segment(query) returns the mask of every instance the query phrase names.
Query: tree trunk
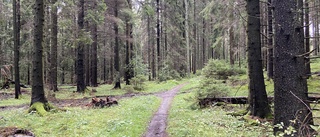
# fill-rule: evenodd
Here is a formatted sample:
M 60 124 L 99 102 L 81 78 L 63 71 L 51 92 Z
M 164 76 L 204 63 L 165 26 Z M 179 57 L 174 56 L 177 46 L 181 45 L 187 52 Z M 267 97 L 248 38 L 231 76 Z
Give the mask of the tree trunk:
M 58 91 L 57 82 L 57 50 L 58 44 L 57 37 L 58 33 L 57 11 L 57 6 L 54 4 L 58 1 L 56 0 L 51 0 L 52 4 L 51 17 L 51 23 L 52 21 L 51 28 L 52 26 L 51 33 L 51 54 L 50 59 L 51 57 L 50 66 L 50 73 L 51 75 L 49 79 L 50 81 L 50 89 L 54 91 Z
M 273 79 L 273 66 L 274 68 L 273 63 L 273 50 L 274 44 L 273 44 L 274 39 L 273 28 L 273 10 L 272 12 L 273 6 L 273 0 L 268 0 L 269 5 L 268 6 L 268 43 L 269 47 L 266 49 L 268 49 L 267 62 L 267 75 L 269 79 Z
M 43 40 L 44 12 L 44 4 L 43 0 L 36 0 L 34 10 L 35 10 L 34 23 L 34 49 L 33 58 L 32 65 L 33 63 L 32 76 L 32 86 L 31 105 L 32 105 L 37 102 L 43 103 L 47 103 L 47 100 L 45 96 L 44 90 L 43 71 L 43 46 L 42 44 Z
M 284 128 L 274 127 L 274 133 L 282 132 L 290 126 L 292 126 L 297 132 L 292 135 L 297 136 L 312 136 L 313 133 L 309 124 L 312 124 L 312 114 L 308 100 L 308 92 L 307 81 L 305 75 L 305 62 L 304 57 L 298 56 L 305 53 L 303 36 L 304 32 L 303 23 L 303 18 L 300 13 L 294 11 L 302 11 L 302 3 L 294 0 L 279 1 L 275 0 L 274 3 L 274 10 L 275 28 L 274 69 L 274 92 L 275 90 L 274 113 L 275 117 L 274 122 L 275 125 L 282 123 Z
M 159 69 L 160 71 L 162 61 L 161 60 L 161 52 L 160 37 L 161 37 L 160 33 L 161 35 L 160 30 L 161 32 L 160 23 L 160 16 L 161 18 L 160 11 L 160 0 L 156 0 L 157 4 L 157 10 L 156 8 L 157 14 L 157 20 L 156 27 L 157 33 L 156 37 L 157 51 L 157 70 L 159 73 Z
M 259 20 L 260 10 L 259 1 L 255 0 L 247 0 L 247 4 L 246 8 L 248 15 L 248 19 L 247 26 L 248 24 L 247 35 L 248 39 L 247 43 L 248 47 L 248 61 L 249 89 L 249 105 L 250 115 L 255 116 L 262 118 L 266 118 L 269 115 L 271 115 L 270 108 L 268 101 L 264 80 L 263 73 L 263 69 L 261 55 L 261 49 L 260 26 L 260 18 Z
M 197 17 L 196 10 L 196 0 L 192 1 L 194 2 L 193 9 L 194 7 L 193 16 L 194 21 L 193 26 L 193 34 L 194 32 L 193 36 L 195 39 L 195 41 L 193 47 L 193 64 L 192 62 L 193 66 L 193 74 L 196 74 L 197 69 L 198 65 L 197 66 L 198 51 L 197 53 L 198 49 L 197 51 L 198 45 L 198 40 L 197 29 L 197 25 L 196 21 Z
M 84 46 L 83 42 L 79 42 L 78 44 L 77 53 L 77 64 L 76 68 L 77 76 L 77 92 L 84 92 L 84 91 L 86 87 L 84 79 Z M 84 33 L 83 31 L 84 25 L 84 0 L 80 0 L 79 3 L 78 8 L 79 6 L 78 19 L 79 33 L 78 35 L 80 38 L 83 37 Z
M 114 54 L 115 52 L 114 57 L 114 65 L 116 72 L 115 84 L 114 89 L 119 89 L 121 88 L 120 81 L 121 76 L 120 69 L 120 64 L 119 47 L 119 38 L 118 25 L 115 21 L 114 25 L 115 39 Z M 114 10 L 114 14 L 115 18 L 118 18 L 118 1 L 116 0 L 114 0 L 115 5 Z
M 93 41 L 91 51 L 91 56 L 90 61 L 91 59 L 91 66 L 90 64 L 91 70 L 90 68 L 91 72 L 91 86 L 93 87 L 97 87 L 98 85 L 97 78 L 98 80 L 98 72 L 97 74 L 98 68 L 98 59 L 97 55 L 98 41 L 98 37 L 97 28 L 98 26 L 96 22 L 92 22 L 91 31 L 92 39 Z M 97 2 L 98 1 L 94 0 L 93 5 L 93 9 L 91 10 L 96 10 L 97 6 Z
M 305 48 L 306 52 L 305 50 L 306 53 L 310 52 L 310 34 L 309 29 L 310 29 L 309 25 L 310 27 L 309 10 L 309 0 L 305 0 L 305 26 L 306 26 L 305 29 Z M 311 73 L 310 63 L 310 59 L 308 58 L 304 61 L 306 61 L 306 71 L 307 77 L 309 77 Z M 309 57 L 310 54 L 309 53 L 307 57 Z
M 235 45 L 234 32 L 234 26 L 232 25 L 230 26 L 229 35 L 229 40 L 230 44 L 229 51 L 230 57 L 229 55 L 230 59 L 230 65 L 233 66 L 235 62 L 234 59 L 234 49 Z
M 20 80 L 19 63 L 20 58 L 19 60 L 20 54 L 19 56 L 20 40 L 20 0 L 13 0 L 13 25 L 14 43 L 14 72 L 15 78 L 14 76 L 15 86 L 15 99 L 18 99 L 21 94 L 20 87 Z
M 184 0 L 185 6 L 185 29 L 186 39 L 187 55 L 187 74 L 188 78 L 190 75 L 190 52 L 189 37 L 189 21 L 188 17 L 189 15 L 188 10 L 189 12 L 188 8 L 189 4 L 188 6 L 188 0 Z

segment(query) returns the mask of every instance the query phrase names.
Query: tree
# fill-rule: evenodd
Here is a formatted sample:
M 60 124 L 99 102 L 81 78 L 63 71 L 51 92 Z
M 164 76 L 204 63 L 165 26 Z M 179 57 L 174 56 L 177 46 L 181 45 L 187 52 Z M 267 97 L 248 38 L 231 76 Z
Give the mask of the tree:
M 77 92 L 84 92 L 86 85 L 84 81 L 84 42 L 80 40 L 78 44 L 77 51 L 77 63 L 76 67 L 77 77 Z M 78 4 L 79 11 L 78 12 L 78 24 L 79 34 L 78 34 L 80 39 L 83 38 L 84 34 L 83 30 L 84 28 L 84 0 L 80 0 Z
M 261 55 L 261 50 L 260 27 L 260 17 L 259 19 L 260 12 L 260 8 L 259 1 L 255 0 L 247 0 L 247 4 L 246 8 L 248 15 L 247 30 L 248 44 L 248 64 L 249 86 L 249 105 L 250 115 L 257 116 L 262 118 L 266 118 L 271 113 L 266 92 L 263 74 L 263 71 Z
M 44 23 L 43 25 L 44 19 L 44 1 L 42 0 L 36 0 L 34 8 L 35 12 L 34 21 L 34 50 L 32 64 L 33 64 L 32 81 L 32 85 L 31 106 L 29 110 L 29 111 L 36 110 L 40 115 L 44 115 L 46 111 L 46 110 L 50 109 L 50 107 L 47 100 L 45 96 L 44 90 L 43 71 L 43 29 Z
M 57 91 L 58 91 L 57 80 L 57 72 L 58 68 L 57 63 L 57 55 L 58 39 L 57 41 L 58 29 L 57 12 L 57 6 L 55 5 L 57 1 L 58 0 L 51 0 L 52 7 L 51 14 L 51 40 L 50 61 L 50 73 L 48 74 L 51 74 L 50 79 L 49 77 L 50 83 L 50 90 Z
M 279 126 L 275 126 L 274 133 L 282 132 L 291 126 L 297 131 L 294 135 L 297 136 L 303 136 L 312 135 L 312 131 L 309 125 L 313 123 L 311 110 L 309 102 L 307 101 L 308 97 L 308 90 L 305 72 L 305 63 L 304 56 L 305 52 L 304 45 L 304 38 L 303 17 L 301 16 L 302 6 L 302 1 L 298 2 L 295 0 L 291 0 L 281 1 L 275 0 L 274 3 L 275 35 L 274 60 L 274 89 L 275 93 L 274 110 L 274 124 L 277 125 L 283 122 L 283 128 L 279 128 Z
M 119 32 L 118 23 L 116 22 L 115 21 L 114 26 L 115 40 L 114 51 L 115 55 L 114 53 L 114 65 L 116 72 L 115 84 L 114 89 L 118 89 L 121 88 L 120 81 L 121 76 L 120 71 L 120 64 L 119 47 Z M 114 5 L 115 3 L 114 10 L 114 15 L 117 19 L 118 15 L 118 0 L 114 0 Z
M 268 0 L 269 5 L 268 6 L 268 48 L 267 53 L 268 51 L 267 60 L 267 74 L 268 78 L 273 78 L 273 66 L 274 68 L 273 63 L 273 50 L 274 44 L 273 40 L 274 42 L 273 25 L 273 0 Z
M 98 70 L 97 63 L 98 62 L 97 55 L 98 41 L 97 26 L 98 22 L 94 21 L 91 21 L 92 25 L 91 26 L 91 33 L 93 42 L 92 45 L 91 51 L 91 55 L 90 59 L 92 64 L 91 65 L 91 75 L 90 80 L 91 86 L 96 87 L 98 86 L 97 77 L 97 68 Z M 96 10 L 97 6 L 97 1 L 94 0 L 92 3 L 93 4 L 92 9 L 92 10 Z
M 20 57 L 19 53 L 20 43 L 20 0 L 13 0 L 13 26 L 14 50 L 14 70 L 15 80 L 14 78 L 15 84 L 15 98 L 18 99 L 21 94 L 20 87 L 20 80 L 19 63 Z

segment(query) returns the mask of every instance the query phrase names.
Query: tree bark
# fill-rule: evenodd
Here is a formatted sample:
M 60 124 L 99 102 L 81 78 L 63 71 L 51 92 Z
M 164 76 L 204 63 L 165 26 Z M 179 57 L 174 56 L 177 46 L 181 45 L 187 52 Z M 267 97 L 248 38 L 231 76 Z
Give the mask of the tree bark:
M 98 41 L 98 36 L 97 29 L 98 25 L 97 22 L 93 22 L 92 20 L 91 33 L 93 42 L 91 47 L 91 58 L 90 56 L 91 64 L 90 66 L 91 68 L 90 84 L 93 87 L 97 87 L 98 85 L 97 78 L 98 78 L 97 74 L 98 75 L 97 71 L 98 69 L 98 59 L 97 55 Z M 97 1 L 95 0 L 93 2 L 92 10 L 96 10 L 97 6 Z
M 78 44 L 77 51 L 77 64 L 76 68 L 77 76 L 77 92 L 84 92 L 86 87 L 84 79 L 84 46 L 83 42 L 79 42 Z M 84 26 L 84 0 L 80 0 L 78 4 L 79 9 L 78 14 L 78 26 L 79 32 L 78 36 L 81 37 L 83 37 L 83 31 L 82 33 Z
M 120 69 L 120 64 L 119 47 L 119 34 L 118 25 L 115 21 L 114 25 L 115 39 L 114 54 L 115 52 L 114 57 L 114 65 L 116 72 L 115 84 L 114 89 L 119 89 L 121 88 L 120 81 L 121 76 Z M 118 18 L 118 0 L 114 0 L 115 5 L 114 10 L 114 14 L 115 18 Z
M 58 91 L 57 80 L 57 51 L 58 43 L 57 39 L 58 31 L 57 12 L 57 6 L 54 4 L 58 1 L 56 0 L 51 0 L 52 4 L 51 17 L 51 23 L 52 21 L 51 28 L 52 26 L 51 33 L 51 54 L 50 59 L 51 57 L 50 66 L 50 73 L 51 75 L 49 79 L 50 79 L 50 89 L 54 91 Z
M 20 80 L 19 63 L 20 58 L 19 60 L 20 54 L 19 56 L 20 42 L 20 0 L 13 0 L 13 25 L 14 43 L 14 72 L 15 78 L 14 76 L 15 86 L 15 99 L 18 99 L 21 94 L 20 87 Z
M 42 44 L 43 40 L 44 12 L 44 4 L 43 0 L 36 0 L 35 2 L 35 6 L 34 11 L 35 9 L 34 24 L 34 48 L 32 64 L 33 64 L 32 75 L 32 90 L 31 101 L 31 105 L 37 102 L 43 103 L 47 103 L 47 100 L 45 96 L 44 90 L 43 71 L 43 46 Z
M 303 36 L 304 32 L 304 29 L 302 25 L 303 19 L 298 11 L 302 11 L 302 3 L 295 0 L 290 0 L 282 1 L 274 0 L 274 10 L 275 28 L 274 69 L 274 89 L 275 93 L 274 112 L 274 124 L 276 125 L 282 123 L 284 124 L 283 128 L 274 127 L 274 134 L 282 132 L 290 126 L 291 126 L 297 131 L 293 136 L 310 136 L 313 134 L 309 125 L 313 123 L 311 110 L 309 102 L 307 101 L 308 97 L 308 92 L 307 81 L 305 75 L 305 62 L 304 57 L 298 56 L 305 53 Z
M 249 86 L 249 105 L 250 115 L 255 116 L 262 118 L 266 118 L 271 112 L 270 107 L 268 103 L 267 93 L 266 92 L 263 74 L 263 69 L 261 55 L 261 49 L 260 26 L 260 18 L 259 20 L 260 12 L 260 8 L 259 1 L 255 0 L 247 0 L 247 4 L 246 8 L 248 15 L 248 20 L 247 25 L 248 27 L 247 32 L 248 42 L 247 40 L 248 50 L 248 64 Z
M 309 11 L 309 0 L 305 0 L 305 26 L 306 26 L 305 29 L 305 48 L 306 52 L 305 50 L 306 53 L 310 52 L 310 31 L 309 33 L 310 26 L 309 28 L 310 24 Z M 307 77 L 309 77 L 311 73 L 310 60 L 308 57 L 305 61 L 306 61 L 306 71 Z M 309 58 L 310 53 L 309 55 L 307 55 Z
M 267 60 L 267 75 L 269 79 L 273 79 L 273 66 L 274 68 L 273 63 L 273 50 L 274 44 L 273 44 L 274 39 L 273 28 L 273 0 L 268 0 L 269 5 L 268 6 L 268 45 L 269 45 L 268 49 L 267 53 L 268 51 Z

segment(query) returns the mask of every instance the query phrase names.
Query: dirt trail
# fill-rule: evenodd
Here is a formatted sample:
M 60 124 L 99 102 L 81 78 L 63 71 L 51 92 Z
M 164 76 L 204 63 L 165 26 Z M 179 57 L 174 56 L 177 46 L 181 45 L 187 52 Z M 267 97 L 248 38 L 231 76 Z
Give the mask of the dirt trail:
M 177 93 L 184 85 L 185 84 L 181 84 L 170 90 L 156 95 L 162 98 L 162 100 L 161 104 L 158 110 L 154 115 L 152 119 L 149 124 L 147 132 L 144 135 L 144 137 L 166 137 L 168 136 L 166 132 L 167 121 L 168 111 L 170 109 L 172 100 Z

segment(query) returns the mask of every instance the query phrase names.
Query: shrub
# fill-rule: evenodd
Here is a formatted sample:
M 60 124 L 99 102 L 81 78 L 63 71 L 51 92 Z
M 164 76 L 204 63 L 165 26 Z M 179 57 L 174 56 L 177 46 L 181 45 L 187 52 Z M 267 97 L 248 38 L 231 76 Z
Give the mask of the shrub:
M 144 82 L 147 80 L 145 76 L 141 75 L 139 75 L 135 76 L 135 77 L 130 79 L 131 84 L 133 85 L 133 89 L 138 90 L 139 91 L 144 90 L 145 86 Z
M 230 87 L 223 83 L 223 81 L 208 79 L 204 80 L 202 80 L 198 88 L 199 89 L 197 93 L 197 98 L 200 99 L 206 98 L 221 97 L 227 96 L 230 90 Z
M 180 74 L 175 70 L 169 67 L 169 65 L 164 65 L 164 67 L 163 67 L 159 70 L 159 74 L 158 78 L 159 82 L 165 81 L 173 79 L 181 79 Z
M 202 75 L 206 78 L 211 78 L 225 80 L 229 77 L 234 75 L 245 74 L 246 70 L 244 69 L 239 68 L 235 67 L 231 67 L 227 62 L 220 60 L 209 60 L 209 61 L 206 66 L 202 69 Z

